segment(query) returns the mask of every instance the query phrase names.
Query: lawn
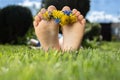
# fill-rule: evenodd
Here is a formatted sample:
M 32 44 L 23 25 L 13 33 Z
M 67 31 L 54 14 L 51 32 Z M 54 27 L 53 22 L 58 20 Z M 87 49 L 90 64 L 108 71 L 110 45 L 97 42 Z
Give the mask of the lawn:
M 97 48 L 91 49 L 93 48 L 85 48 L 81 49 L 77 52 L 78 51 L 69 52 L 65 52 L 50 50 L 49 52 L 45 52 L 42 50 L 37 50 L 31 49 L 27 46 L 23 45 L 0 45 L 0 80 L 119 80 L 120 78 L 120 43 L 118 42 L 102 42 L 102 44 Z

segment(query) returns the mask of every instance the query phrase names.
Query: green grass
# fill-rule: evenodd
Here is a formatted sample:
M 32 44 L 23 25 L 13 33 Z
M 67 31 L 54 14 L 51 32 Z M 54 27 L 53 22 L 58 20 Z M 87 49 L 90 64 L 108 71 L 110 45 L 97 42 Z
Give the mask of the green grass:
M 0 45 L 0 80 L 119 80 L 120 78 L 120 43 L 118 42 L 104 42 L 103 44 L 98 47 L 100 48 L 93 49 L 89 48 L 85 49 L 82 49 L 77 52 L 77 51 L 70 52 L 66 52 L 64 53 L 51 50 L 49 52 L 45 52 L 41 50 L 39 50 L 29 49 L 28 46 L 23 46 L 25 45 L 20 46 L 2 45 Z

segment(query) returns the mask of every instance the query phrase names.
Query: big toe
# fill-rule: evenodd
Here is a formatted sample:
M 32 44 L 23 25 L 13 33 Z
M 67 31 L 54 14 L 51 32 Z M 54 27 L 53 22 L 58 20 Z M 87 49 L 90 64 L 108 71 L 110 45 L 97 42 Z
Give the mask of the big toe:
M 56 10 L 56 7 L 52 5 L 50 6 L 49 6 L 47 10 L 50 11 Z
M 70 10 L 70 7 L 66 6 L 64 6 L 62 10 L 63 11 Z

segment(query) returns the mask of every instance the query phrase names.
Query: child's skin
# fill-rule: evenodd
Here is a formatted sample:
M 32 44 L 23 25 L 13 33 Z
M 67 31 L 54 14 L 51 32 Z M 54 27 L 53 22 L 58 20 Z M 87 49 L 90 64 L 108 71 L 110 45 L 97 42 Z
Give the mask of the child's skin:
M 62 49 L 62 51 L 66 51 L 75 50 L 79 49 L 79 48 L 81 44 L 84 33 L 84 29 L 86 21 L 85 20 L 81 14 L 80 13 L 80 12 L 75 9 L 72 10 L 72 12 L 77 18 L 77 22 L 75 22 L 75 23 L 62 26 L 63 40 L 62 46 L 60 46 L 58 37 L 59 29 L 59 25 L 54 22 L 54 20 L 47 21 L 42 19 L 43 14 L 47 11 L 51 11 L 56 10 L 55 6 L 51 6 L 53 5 L 49 6 L 47 10 L 43 8 L 35 17 L 35 18 L 34 22 L 33 22 L 36 35 L 41 44 L 42 48 L 46 51 L 50 48 L 58 50 Z M 64 7 L 63 7 L 62 11 L 69 10 L 71 9 L 67 6 L 66 6 Z

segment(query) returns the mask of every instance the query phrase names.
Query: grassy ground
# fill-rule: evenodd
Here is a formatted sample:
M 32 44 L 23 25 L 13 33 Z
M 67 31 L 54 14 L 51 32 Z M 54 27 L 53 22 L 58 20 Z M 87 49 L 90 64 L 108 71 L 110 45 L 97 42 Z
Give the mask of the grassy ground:
M 78 51 L 69 52 L 65 52 L 64 54 L 61 52 L 53 51 L 45 52 L 41 50 L 37 50 L 29 49 L 28 46 L 18 46 L 4 45 L 0 45 L 0 80 L 119 80 L 120 78 L 120 43 L 118 42 L 104 42 L 103 44 L 98 47 L 100 48 L 93 49 L 89 48 L 85 49 L 82 49 L 77 52 Z

